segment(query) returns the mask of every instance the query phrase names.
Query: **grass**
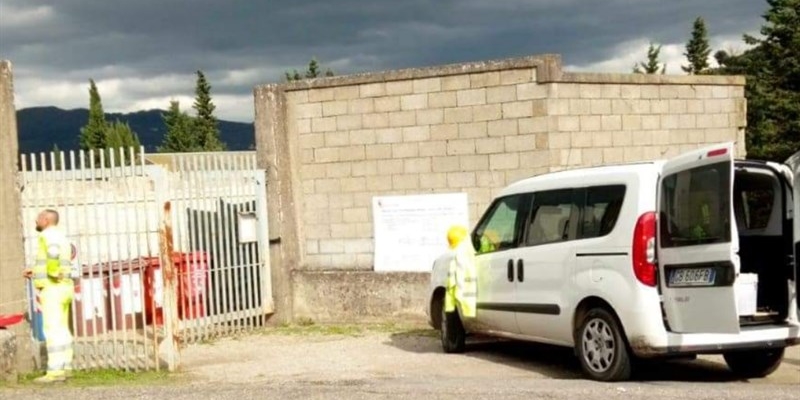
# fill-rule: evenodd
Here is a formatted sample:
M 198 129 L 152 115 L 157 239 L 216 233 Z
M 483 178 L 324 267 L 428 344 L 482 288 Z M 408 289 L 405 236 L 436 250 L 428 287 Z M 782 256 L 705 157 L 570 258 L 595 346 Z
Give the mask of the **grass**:
M 75 371 L 66 383 L 59 383 L 48 385 L 52 387 L 63 387 L 63 385 L 75 387 L 122 386 L 151 385 L 162 385 L 175 383 L 181 381 L 181 376 L 164 371 L 124 371 L 108 369 L 100 369 L 102 370 Z M 33 382 L 33 380 L 44 374 L 41 372 L 35 372 L 21 375 L 16 383 L 0 381 L 0 388 L 26 387 L 41 386 Z
M 384 333 L 405 335 L 412 336 L 435 336 L 435 332 L 431 329 L 421 329 L 419 324 L 415 325 L 407 324 L 399 324 L 391 322 L 383 323 L 341 324 L 319 324 L 307 319 L 301 319 L 292 324 L 284 324 L 274 327 L 264 329 L 260 333 L 267 335 L 310 336 L 344 336 L 355 337 L 378 333 Z

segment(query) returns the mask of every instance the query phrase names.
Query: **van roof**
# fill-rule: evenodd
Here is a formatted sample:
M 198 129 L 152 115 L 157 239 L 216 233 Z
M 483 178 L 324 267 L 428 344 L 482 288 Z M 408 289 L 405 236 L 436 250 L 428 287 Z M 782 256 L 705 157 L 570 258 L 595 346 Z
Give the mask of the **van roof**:
M 554 181 L 562 182 L 575 181 L 585 181 L 612 175 L 626 175 L 648 173 L 659 171 L 666 160 L 655 160 L 651 161 L 633 162 L 628 163 L 610 164 L 596 166 L 576 168 L 542 174 L 519 180 L 508 185 L 498 196 L 503 196 L 532 190 L 541 185 L 547 186 Z

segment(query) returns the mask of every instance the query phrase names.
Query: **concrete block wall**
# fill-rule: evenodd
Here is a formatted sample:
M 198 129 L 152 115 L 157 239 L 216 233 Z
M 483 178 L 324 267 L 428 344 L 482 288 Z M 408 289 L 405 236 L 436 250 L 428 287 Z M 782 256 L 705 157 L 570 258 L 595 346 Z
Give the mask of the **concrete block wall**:
M 296 287 L 296 293 L 319 293 L 320 280 L 308 274 L 325 273 L 327 285 L 344 285 L 346 272 L 373 270 L 373 232 L 371 202 L 372 196 L 456 192 L 467 192 L 470 204 L 470 220 L 473 225 L 496 193 L 507 184 L 529 176 L 567 168 L 662 158 L 711 142 L 737 140 L 741 157 L 744 153 L 745 106 L 742 77 L 680 76 L 571 73 L 562 71 L 559 56 L 547 55 L 512 59 L 363 74 L 260 86 L 255 89 L 256 131 L 260 167 L 270 170 L 269 199 L 274 293 L 288 293 L 284 300 L 276 298 L 276 308 L 334 319 L 328 307 L 318 296 L 290 295 Z M 398 275 L 399 292 L 412 293 L 402 288 L 410 279 Z M 419 298 L 413 304 L 424 307 Z

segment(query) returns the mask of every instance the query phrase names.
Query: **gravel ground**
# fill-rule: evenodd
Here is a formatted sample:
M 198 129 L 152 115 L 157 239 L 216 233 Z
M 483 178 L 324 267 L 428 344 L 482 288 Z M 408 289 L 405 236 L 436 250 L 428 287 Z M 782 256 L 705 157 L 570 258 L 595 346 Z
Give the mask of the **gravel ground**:
M 443 399 L 528 399 L 532 398 L 555 399 L 592 398 L 691 399 L 798 399 L 800 391 L 800 347 L 791 348 L 780 370 L 767 378 L 746 382 L 738 381 L 727 371 L 720 357 L 704 357 L 695 361 L 677 361 L 647 365 L 631 382 L 604 384 L 583 379 L 576 361 L 569 350 L 546 346 L 489 340 L 474 341 L 464 355 L 448 355 L 441 353 L 437 338 L 417 333 L 372 333 L 357 337 L 343 336 L 256 335 L 188 347 L 182 353 L 184 374 L 188 381 L 169 385 L 145 387 L 87 388 L 60 387 L 59 398 L 102 399 L 172 398 L 193 400 L 224 398 L 251 399 L 273 398 L 286 399 Z M 0 398 L 53 399 L 53 389 L 27 389 L 0 390 Z

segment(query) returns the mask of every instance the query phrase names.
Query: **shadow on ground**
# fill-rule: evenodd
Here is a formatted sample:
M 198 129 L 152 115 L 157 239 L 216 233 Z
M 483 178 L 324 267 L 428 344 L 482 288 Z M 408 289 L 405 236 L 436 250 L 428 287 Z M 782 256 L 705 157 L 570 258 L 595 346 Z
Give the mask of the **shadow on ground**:
M 570 348 L 533 343 L 475 336 L 468 339 L 466 351 L 461 356 L 518 368 L 555 379 L 585 379 L 577 359 Z M 684 381 L 689 382 L 733 382 L 741 380 L 727 370 L 726 364 L 700 359 L 698 360 L 674 360 L 640 361 L 635 364 L 632 380 L 636 381 L 653 382 Z M 437 330 L 418 330 L 392 334 L 388 344 L 404 351 L 419 353 L 442 353 Z

